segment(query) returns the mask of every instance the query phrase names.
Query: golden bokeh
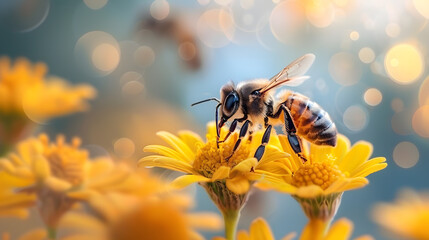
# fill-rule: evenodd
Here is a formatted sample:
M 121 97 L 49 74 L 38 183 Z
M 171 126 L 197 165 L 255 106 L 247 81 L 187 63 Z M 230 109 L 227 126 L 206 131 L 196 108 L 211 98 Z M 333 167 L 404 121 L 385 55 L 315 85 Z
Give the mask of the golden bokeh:
M 135 150 L 135 145 L 133 141 L 131 139 L 127 138 L 121 138 L 117 140 L 116 140 L 114 144 L 114 150 L 116 155 L 123 158 L 127 158 L 132 156 L 134 154 Z
M 120 56 L 119 49 L 113 45 L 108 43 L 103 43 L 99 45 L 93 50 L 91 59 L 94 66 L 99 70 L 105 72 L 110 72 L 114 70 L 115 70 L 118 65 L 120 60 Z
M 271 31 L 275 38 L 281 42 L 288 43 L 296 38 L 297 32 L 301 30 L 303 26 L 304 22 L 304 8 L 300 1 L 282 1 L 276 5 L 272 11 L 269 19 L 269 23 Z
M 330 0 L 306 0 L 305 3 L 305 13 L 307 18 L 310 23 L 316 27 L 320 28 L 324 28 L 329 26 L 330 25 L 331 25 L 335 18 L 335 9 L 333 5 Z
M 359 55 L 358 53 L 359 59 L 364 63 L 368 63 L 366 64 L 372 63 L 375 59 L 375 55 L 374 51 L 370 48 L 369 47 L 365 47 L 361 49 L 360 48 Z
M 155 59 L 155 53 L 151 47 L 147 46 L 141 46 L 135 51 L 134 55 L 134 59 L 136 63 L 142 66 L 147 67 L 153 64 L 153 63 Z
M 179 55 L 183 60 L 187 61 L 192 59 L 196 56 L 197 52 L 197 50 L 195 46 L 196 45 L 191 42 L 187 41 L 180 44 L 178 50 Z
M 392 129 L 396 134 L 401 135 L 408 135 L 412 134 L 412 128 L 410 123 L 411 121 L 411 116 L 406 112 L 398 112 L 394 114 L 391 120 L 391 125 Z
M 144 88 L 144 85 L 140 82 L 135 80 L 131 80 L 131 81 L 125 83 L 122 87 L 122 94 L 125 96 L 134 96 L 139 94 L 143 92 Z
M 108 0 L 83 0 L 83 1 L 86 5 L 89 8 L 95 10 L 101 9 L 102 8 L 107 4 Z
M 419 159 L 419 152 L 417 148 L 413 143 L 404 141 L 396 145 L 393 152 L 393 159 L 394 161 L 399 167 L 404 168 L 410 168 L 416 165 Z
M 157 20 L 161 20 L 166 19 L 170 12 L 170 7 L 169 3 L 165 0 L 156 0 L 151 4 L 150 8 L 150 12 L 151 16 Z
M 329 64 L 329 71 L 333 79 L 338 83 L 342 85 L 347 86 L 352 85 L 356 83 L 360 80 L 362 73 L 359 60 L 353 55 L 349 53 L 345 52 L 340 52 L 331 57 Z
M 399 36 L 399 35 L 401 31 L 401 27 L 396 23 L 390 23 L 386 26 L 385 31 L 386 33 L 389 37 L 394 38 L 398 36 Z
M 212 9 L 203 13 L 200 17 L 197 22 L 197 34 L 200 39 L 206 46 L 214 48 L 218 48 L 223 47 L 230 43 L 230 39 L 234 36 L 235 29 L 233 19 L 231 15 L 226 11 L 222 9 Z
M 351 31 L 353 32 L 350 32 L 349 36 L 351 40 L 356 41 L 360 38 L 360 34 L 356 31 Z
M 429 19 L 429 4 L 427 0 L 413 0 L 413 4 L 415 8 L 421 15 L 427 19 Z
M 398 44 L 391 48 L 387 53 L 385 57 L 384 64 L 386 71 L 392 80 L 400 84 L 408 84 L 413 82 L 419 78 L 423 72 L 424 60 L 419 50 L 414 46 L 410 44 Z
M 369 105 L 372 106 L 376 106 L 381 103 L 383 97 L 381 92 L 378 89 L 374 88 L 370 88 L 366 90 L 363 97 L 365 102 Z
M 422 83 L 419 90 L 419 96 L 418 94 L 419 100 L 419 102 L 420 106 L 427 105 L 429 105 L 429 75 Z
M 346 109 L 343 115 L 343 121 L 347 128 L 353 131 L 360 131 L 366 127 L 368 120 L 367 112 L 360 106 L 358 105 L 353 105 Z
M 412 126 L 415 132 L 422 137 L 427 138 L 429 138 L 429 105 L 425 105 L 417 109 L 413 116 L 412 121 Z

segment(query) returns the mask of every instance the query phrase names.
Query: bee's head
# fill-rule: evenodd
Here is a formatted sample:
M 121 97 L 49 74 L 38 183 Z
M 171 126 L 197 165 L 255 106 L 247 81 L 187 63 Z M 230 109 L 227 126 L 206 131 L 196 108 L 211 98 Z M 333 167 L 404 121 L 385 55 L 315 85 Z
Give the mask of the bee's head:
M 225 122 L 227 122 L 229 118 L 233 116 L 238 110 L 240 105 L 240 97 L 234 86 L 235 85 L 231 82 L 222 87 L 220 91 L 221 99 L 221 118 L 219 122 L 219 127 L 223 126 Z

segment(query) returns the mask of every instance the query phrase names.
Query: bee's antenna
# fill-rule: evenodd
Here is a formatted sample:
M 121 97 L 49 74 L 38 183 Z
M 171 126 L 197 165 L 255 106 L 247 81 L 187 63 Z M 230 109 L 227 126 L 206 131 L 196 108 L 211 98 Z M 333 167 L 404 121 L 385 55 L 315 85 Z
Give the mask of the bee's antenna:
M 210 99 L 206 99 L 192 104 L 190 105 L 193 106 L 206 102 L 211 101 L 215 101 L 219 103 L 220 105 L 220 100 L 219 100 L 216 98 L 208 98 Z

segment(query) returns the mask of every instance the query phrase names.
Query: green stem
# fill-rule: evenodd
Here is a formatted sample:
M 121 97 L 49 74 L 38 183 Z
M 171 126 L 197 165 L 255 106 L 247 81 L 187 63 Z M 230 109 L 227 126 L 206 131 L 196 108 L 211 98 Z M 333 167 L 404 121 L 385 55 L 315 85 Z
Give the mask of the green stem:
M 237 227 L 238 222 L 240 214 L 240 211 L 238 210 L 227 210 L 223 212 L 225 228 L 225 236 L 226 240 L 235 240 Z
M 56 240 L 57 236 L 57 229 L 54 227 L 47 227 L 48 237 L 48 239 L 52 240 Z

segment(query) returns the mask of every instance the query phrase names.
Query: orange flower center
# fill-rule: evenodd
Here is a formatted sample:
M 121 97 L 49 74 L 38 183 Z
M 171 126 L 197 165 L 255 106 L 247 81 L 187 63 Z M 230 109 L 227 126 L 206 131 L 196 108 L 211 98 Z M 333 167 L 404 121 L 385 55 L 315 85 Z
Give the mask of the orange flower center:
M 327 189 L 331 184 L 341 177 L 345 177 L 345 174 L 339 169 L 337 165 L 333 164 L 333 161 L 328 160 L 323 162 L 314 162 L 308 161 L 302 166 L 294 173 L 292 181 L 292 185 L 299 187 L 307 186 L 312 185 L 316 185 L 320 186 L 323 190 Z
M 214 172 L 221 166 L 226 166 L 233 167 L 243 160 L 247 159 L 250 153 L 250 144 L 246 141 L 242 141 L 240 146 L 228 161 L 224 160 L 230 157 L 234 146 L 237 139 L 237 134 L 233 134 L 226 142 L 220 143 L 218 148 L 215 139 L 211 139 L 205 144 L 200 147 L 197 152 L 193 166 L 199 172 L 206 177 L 211 178 Z

